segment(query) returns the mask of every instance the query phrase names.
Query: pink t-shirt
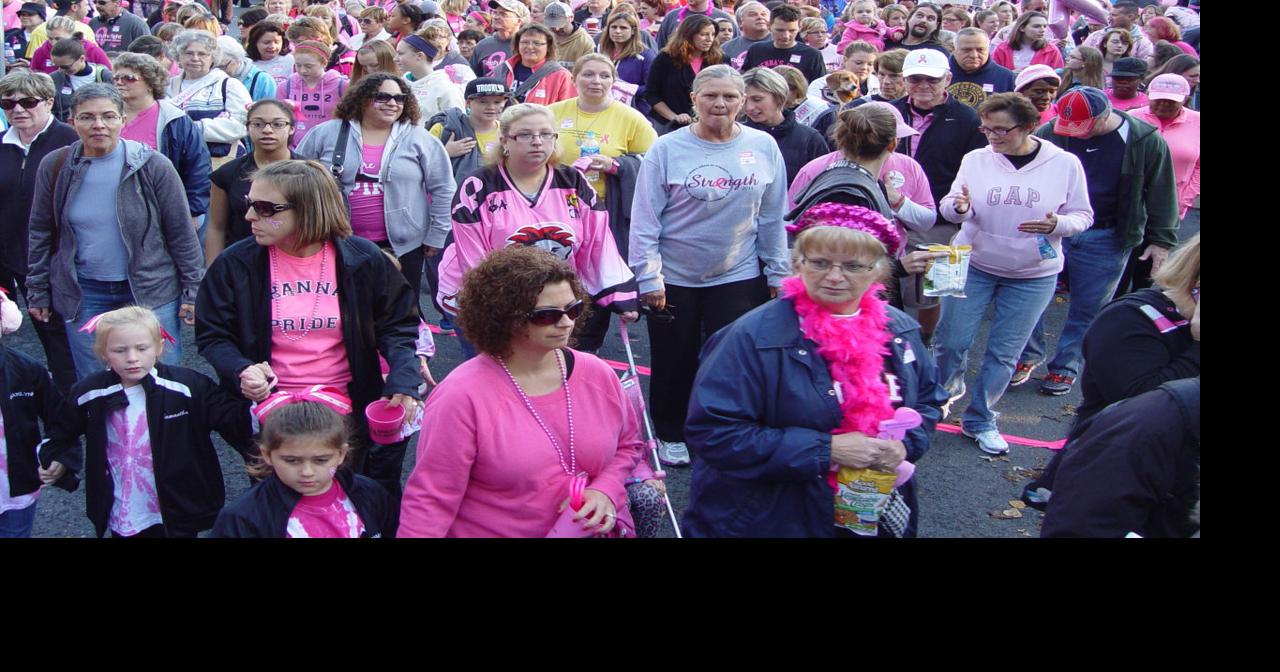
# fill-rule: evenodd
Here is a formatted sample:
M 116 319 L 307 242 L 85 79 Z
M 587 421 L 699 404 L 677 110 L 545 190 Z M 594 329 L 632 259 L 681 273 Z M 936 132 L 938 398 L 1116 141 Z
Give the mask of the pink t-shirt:
M 1113 108 L 1120 111 L 1127 111 L 1148 106 L 1149 102 L 1147 97 L 1144 93 L 1138 92 L 1133 98 L 1127 99 L 1120 99 L 1115 97 L 1113 93 L 1113 89 L 1107 88 L 1105 93 Z
M 121 137 L 141 143 L 154 150 L 158 148 L 157 139 L 157 126 L 159 110 L 159 103 L 157 102 L 150 107 L 128 121 L 121 130 Z
M 703 65 L 704 59 L 700 56 L 696 56 L 690 59 L 690 66 L 693 71 L 695 75 L 699 73 Z
M 129 406 L 112 413 L 107 419 L 107 435 L 106 456 L 113 484 L 113 502 L 108 521 L 109 527 L 113 533 L 123 536 L 132 536 L 163 522 L 160 514 L 146 410 L 145 390 L 140 384 L 125 389 Z
M 295 391 L 315 385 L 333 386 L 346 393 L 347 385 L 352 379 L 343 337 L 335 267 L 337 262 L 333 243 L 326 243 L 321 251 L 309 257 L 291 257 L 275 247 L 270 248 L 272 359 L 270 363 L 279 380 L 279 387 L 286 391 Z
M 9 476 L 7 454 L 7 442 L 5 434 L 3 414 L 0 414 L 0 513 L 24 509 L 36 503 L 40 490 L 24 495 L 11 498 L 9 488 Z
M 354 505 L 346 495 L 338 481 L 334 479 L 330 488 L 322 494 L 302 497 L 295 506 L 287 522 L 286 538 L 359 538 L 365 532 L 365 527 Z
M 352 216 L 352 226 L 354 234 L 376 242 L 385 241 L 389 238 L 385 226 L 385 212 L 383 207 L 384 195 L 383 185 L 380 178 L 384 145 L 375 146 L 364 144 L 362 148 L 361 168 L 355 179 L 354 187 L 349 196 L 349 200 Z

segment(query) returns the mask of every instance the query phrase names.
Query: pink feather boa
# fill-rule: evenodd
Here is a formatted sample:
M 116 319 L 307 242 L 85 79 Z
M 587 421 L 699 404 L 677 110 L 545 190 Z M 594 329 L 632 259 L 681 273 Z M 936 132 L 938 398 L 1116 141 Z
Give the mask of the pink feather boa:
M 877 297 L 883 285 L 872 285 L 864 294 L 859 306 L 859 315 L 851 318 L 839 318 L 809 296 L 801 278 L 791 277 L 782 282 L 782 298 L 792 301 L 799 317 L 802 333 L 818 345 L 818 352 L 827 363 L 831 377 L 841 386 L 843 419 L 834 434 L 856 431 L 871 437 L 878 436 L 880 422 L 894 416 L 888 387 L 883 377 L 885 356 L 889 354 L 888 343 L 891 337 L 887 329 L 888 319 L 885 302 Z

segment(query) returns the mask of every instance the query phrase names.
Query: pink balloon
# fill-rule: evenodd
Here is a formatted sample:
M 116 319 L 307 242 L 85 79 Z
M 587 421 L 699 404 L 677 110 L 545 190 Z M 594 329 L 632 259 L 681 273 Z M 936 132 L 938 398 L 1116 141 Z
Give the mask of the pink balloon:
M 1063 39 L 1068 36 L 1072 13 L 1079 13 L 1093 19 L 1097 22 L 1106 25 L 1109 19 L 1109 10 L 1104 0 L 1049 0 L 1049 28 L 1058 40 Z

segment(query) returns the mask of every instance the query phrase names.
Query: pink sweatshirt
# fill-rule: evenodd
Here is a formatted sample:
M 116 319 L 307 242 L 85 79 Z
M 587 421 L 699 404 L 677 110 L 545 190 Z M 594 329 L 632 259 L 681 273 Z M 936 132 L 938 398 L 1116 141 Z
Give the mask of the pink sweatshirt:
M 1056 69 L 1064 68 L 1064 59 L 1058 47 L 1051 42 L 1047 42 L 1045 46 L 1036 52 L 1029 65 L 1044 64 Z M 1009 70 L 1015 70 L 1014 63 L 1013 50 L 1009 42 L 1003 42 L 994 48 L 990 59 Z
M 1176 119 L 1166 122 L 1161 120 L 1152 113 L 1149 107 L 1141 107 L 1130 112 L 1130 114 L 1157 127 L 1161 135 L 1169 146 L 1175 172 L 1180 211 L 1180 217 L 1185 217 L 1186 213 L 1200 194 L 1200 177 L 1201 117 L 1199 112 L 1184 107 L 1181 113 Z
M 940 214 L 949 221 L 962 225 L 952 244 L 974 246 L 970 263 L 983 271 L 1006 278 L 1029 279 L 1055 275 L 1063 269 L 1061 239 L 1087 230 L 1094 223 L 1083 168 L 1075 156 L 1047 142 L 1040 141 L 1039 153 L 1031 163 L 1019 170 L 1004 156 L 987 147 L 966 153 L 950 191 L 939 204 Z M 1045 236 L 1057 254 L 1051 259 L 1042 259 L 1039 250 L 1039 236 L 1018 231 L 1017 226 L 1024 222 L 1043 219 L 1051 211 L 1059 218 L 1055 230 Z M 971 206 L 964 214 L 955 213 L 954 202 L 964 185 L 970 190 Z
M 897 212 L 894 221 L 903 237 L 904 249 L 892 252 L 900 255 L 905 252 L 907 229 L 923 232 L 932 228 L 936 221 L 935 206 L 927 177 L 919 163 L 907 155 L 895 152 L 890 154 L 880 172 L 879 179 L 891 185 L 907 199 Z M 788 209 L 794 208 L 797 199 L 817 175 L 842 157 L 842 153 L 837 151 L 812 160 L 797 173 L 788 192 Z
M 417 451 L 417 462 L 404 490 L 398 537 L 544 537 L 556 521 L 560 503 L 568 497 L 571 477 L 561 467 L 559 455 L 536 420 L 523 404 L 510 379 L 494 359 L 482 354 L 455 368 L 425 402 L 423 426 L 438 429 L 422 432 Z M 574 368 L 568 382 L 573 406 L 577 469 L 589 473 L 588 487 L 603 492 L 614 502 L 619 519 L 632 526 L 624 481 L 641 456 L 642 443 L 638 421 L 612 369 L 595 356 L 574 351 Z M 556 437 L 568 460 L 568 421 L 563 389 L 530 398 L 533 404 Z
M 848 44 L 858 40 L 863 40 L 876 47 L 877 50 L 883 51 L 885 47 L 884 38 L 887 31 L 887 25 L 882 21 L 877 19 L 877 25 L 873 27 L 865 25 L 855 21 L 851 21 L 845 25 L 845 29 L 838 45 L 838 50 L 842 53 Z

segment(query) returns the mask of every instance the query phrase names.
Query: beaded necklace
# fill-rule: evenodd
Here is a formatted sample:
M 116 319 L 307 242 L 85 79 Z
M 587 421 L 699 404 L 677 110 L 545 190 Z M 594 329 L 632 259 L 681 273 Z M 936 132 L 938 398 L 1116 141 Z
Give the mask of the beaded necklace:
M 523 403 L 542 429 L 557 453 L 560 465 L 563 471 L 571 477 L 575 477 L 578 472 L 577 468 L 575 444 L 575 429 L 572 402 L 568 384 L 566 368 L 562 353 L 557 349 L 556 357 L 560 372 L 567 407 L 569 440 L 568 442 L 569 460 L 567 465 L 564 453 L 559 442 L 543 419 L 533 406 L 531 401 L 509 369 L 505 361 L 500 357 L 492 356 L 501 366 L 516 390 Z
M 302 330 L 301 336 L 294 336 L 285 329 L 279 315 L 279 306 L 277 302 L 272 301 L 272 317 L 280 326 L 280 334 L 293 343 L 307 338 L 312 326 L 318 316 L 321 293 L 318 286 L 324 279 L 326 267 L 328 244 L 322 245 L 319 276 L 314 287 L 314 301 L 310 319 L 306 323 Z M 278 279 L 280 275 L 277 267 L 277 248 L 273 245 L 268 248 L 271 274 L 273 279 Z

